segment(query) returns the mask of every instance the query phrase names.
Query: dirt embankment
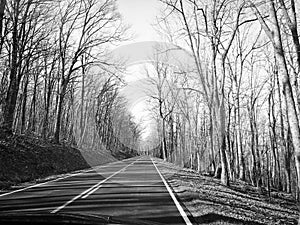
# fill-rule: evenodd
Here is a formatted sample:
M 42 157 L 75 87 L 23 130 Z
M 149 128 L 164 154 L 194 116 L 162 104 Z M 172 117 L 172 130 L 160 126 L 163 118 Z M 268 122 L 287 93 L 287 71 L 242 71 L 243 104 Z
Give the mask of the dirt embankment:
M 0 189 L 6 188 L 19 183 L 30 181 L 52 175 L 60 174 L 82 169 L 88 168 L 90 167 L 78 149 L 67 146 L 54 144 L 40 139 L 17 135 L 0 138 Z

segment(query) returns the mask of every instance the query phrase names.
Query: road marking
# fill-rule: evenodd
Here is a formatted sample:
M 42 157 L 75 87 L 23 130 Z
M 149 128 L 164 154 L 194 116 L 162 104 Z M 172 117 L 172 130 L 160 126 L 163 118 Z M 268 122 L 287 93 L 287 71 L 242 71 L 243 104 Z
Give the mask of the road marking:
M 64 204 L 56 208 L 55 210 L 51 211 L 51 213 L 55 213 L 61 210 L 76 200 L 80 198 L 85 198 L 89 196 L 91 194 L 97 190 L 103 185 L 100 184 L 102 184 L 112 177 L 119 173 L 123 171 L 128 167 L 140 159 L 138 157 L 138 159 L 131 163 L 126 166 L 113 174 L 105 179 L 103 180 L 102 180 L 88 189 L 84 191 L 80 194 L 76 196 Z
M 36 187 L 38 187 L 46 184 L 51 182 L 55 182 L 61 180 L 71 177 L 83 174 L 89 172 L 94 171 L 92 170 L 98 169 L 103 167 L 107 167 L 118 162 L 120 163 L 121 162 L 127 161 L 130 159 L 125 159 L 125 160 L 113 162 L 105 165 L 101 166 L 92 167 L 91 169 L 85 170 L 81 172 L 73 174 L 66 175 L 66 176 L 44 182 L 36 184 L 31 186 L 27 186 L 27 187 L 15 190 L 10 192 L 5 192 L 7 193 L 0 194 L 0 197 L 6 196 L 12 194 Z
M 133 162 L 126 166 L 120 170 L 116 172 L 110 176 L 105 179 L 101 181 L 95 185 L 93 187 L 90 191 L 83 196 L 82 197 L 83 199 L 88 197 L 91 194 L 98 190 L 102 185 L 102 184 L 114 176 L 121 172 L 126 171 L 124 170 L 135 162 L 137 161 L 137 160 Z
M 186 224 L 187 225 L 193 225 L 191 221 L 189 219 L 187 215 L 182 207 L 175 196 L 168 184 L 158 169 L 154 162 L 152 158 L 151 159 L 151 160 L 156 169 L 162 180 L 168 191 L 176 206 L 180 213 Z
M 62 177 L 52 180 L 46 182 L 40 183 L 34 185 L 19 189 L 9 192 L 1 194 L 0 197 L 6 196 L 11 194 L 19 192 L 32 188 L 36 187 L 41 186 L 48 183 L 57 181 L 68 178 L 70 177 L 79 175 L 85 173 L 89 172 L 93 169 L 88 170 L 83 172 L 82 172 L 74 174 L 72 174 Z

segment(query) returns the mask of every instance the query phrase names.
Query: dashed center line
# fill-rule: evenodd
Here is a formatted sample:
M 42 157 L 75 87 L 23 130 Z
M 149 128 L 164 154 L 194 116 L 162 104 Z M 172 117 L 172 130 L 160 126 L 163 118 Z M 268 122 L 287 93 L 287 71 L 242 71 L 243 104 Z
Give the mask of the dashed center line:
M 121 172 L 122 172 L 128 167 L 133 164 L 137 161 L 140 159 L 138 159 L 133 162 L 129 164 L 123 168 L 116 172 L 110 176 L 103 180 L 102 180 L 88 189 L 84 191 L 80 194 L 76 196 L 64 204 L 56 208 L 55 210 L 51 211 L 51 213 L 56 213 L 64 208 L 76 200 L 80 198 L 85 198 L 89 196 L 89 195 L 93 193 L 101 187 L 104 182 L 105 182 L 114 176 Z
M 26 191 L 26 190 L 38 187 L 51 183 L 57 182 L 58 181 L 63 180 L 67 178 L 76 176 L 88 173 L 89 172 L 93 172 L 91 171 L 96 170 L 100 168 L 104 168 L 109 167 L 114 164 L 119 163 L 120 163 L 120 161 L 118 161 L 110 163 L 109 163 L 106 165 L 93 167 L 90 169 L 85 170 L 75 173 L 68 174 L 64 176 L 51 180 L 44 182 L 36 184 L 22 188 L 12 191 L 1 194 L 0 193 L 0 197 L 2 197 L 13 194 L 24 191 Z M 121 162 L 124 162 L 129 160 L 131 159 L 124 159 L 126 160 L 122 160 Z

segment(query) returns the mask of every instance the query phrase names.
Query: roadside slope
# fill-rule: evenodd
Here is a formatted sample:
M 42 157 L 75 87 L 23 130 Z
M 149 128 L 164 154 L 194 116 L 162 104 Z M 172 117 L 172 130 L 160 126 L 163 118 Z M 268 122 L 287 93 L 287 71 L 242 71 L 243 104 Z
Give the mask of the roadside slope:
M 246 183 L 238 182 L 232 182 L 230 187 L 223 186 L 219 180 L 214 178 L 200 175 L 194 171 L 180 168 L 170 163 L 160 161 L 159 168 L 182 203 L 188 209 L 199 224 L 252 224 L 254 225 L 267 224 L 271 225 L 276 224 L 297 224 L 299 213 L 296 201 L 288 194 L 280 192 L 272 192 L 270 197 L 256 188 Z
M 0 139 L 0 188 L 7 188 L 13 185 L 52 175 L 65 173 L 90 167 L 78 149 L 67 146 L 54 144 L 43 140 L 31 137 L 18 135 L 4 137 Z

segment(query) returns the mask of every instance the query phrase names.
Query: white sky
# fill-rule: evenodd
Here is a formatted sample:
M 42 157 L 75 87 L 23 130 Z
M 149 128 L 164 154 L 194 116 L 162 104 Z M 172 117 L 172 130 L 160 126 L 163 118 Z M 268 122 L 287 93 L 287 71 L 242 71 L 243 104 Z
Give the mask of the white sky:
M 125 42 L 120 45 L 125 45 L 129 43 L 141 42 L 146 41 L 161 41 L 161 39 L 153 27 L 156 22 L 156 18 L 160 13 L 162 5 L 158 0 L 118 0 L 118 8 L 121 15 L 123 19 L 124 23 L 130 26 L 129 33 L 133 35 L 133 39 Z M 135 120 L 138 124 L 140 122 L 144 128 L 147 127 L 144 131 L 142 137 L 145 141 L 151 132 L 149 117 L 149 111 L 147 111 L 146 100 L 142 90 L 138 87 L 134 87 L 137 80 L 145 78 L 143 74 L 142 76 L 141 70 L 144 70 L 143 65 L 136 65 L 128 68 L 127 70 L 127 74 L 125 78 L 129 85 L 125 90 L 126 94 L 125 95 L 131 103 L 132 101 L 136 102 L 132 105 L 131 105 L 129 109 L 135 118 Z
M 149 111 L 149 107 L 147 104 L 147 99 L 149 98 L 147 92 L 149 92 L 149 86 L 146 81 L 147 77 L 145 71 L 145 65 L 134 65 L 127 68 L 127 72 L 125 76 L 125 80 L 128 85 L 120 90 L 120 93 L 127 99 L 128 103 L 128 108 L 134 117 L 134 121 L 138 124 L 140 124 L 143 131 L 141 138 L 145 141 L 151 135 L 152 123 L 152 119 L 151 114 Z
M 130 42 L 149 41 L 159 41 L 160 39 L 159 35 L 155 31 L 152 26 L 156 21 L 156 16 L 159 15 L 160 11 L 162 7 L 162 3 L 159 2 L 159 0 L 118 0 L 118 5 L 119 11 L 125 23 L 131 26 L 130 30 L 134 35 L 134 39 Z

